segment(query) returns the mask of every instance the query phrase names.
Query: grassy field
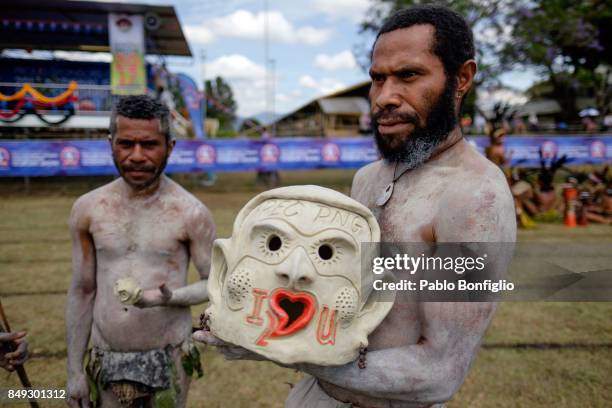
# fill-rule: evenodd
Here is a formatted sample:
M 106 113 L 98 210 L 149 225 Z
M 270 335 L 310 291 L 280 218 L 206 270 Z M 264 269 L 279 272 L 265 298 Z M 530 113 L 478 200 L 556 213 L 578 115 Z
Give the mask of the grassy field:
M 505 303 L 500 306 L 480 352 L 464 384 L 448 407 L 612 407 L 612 303 Z M 33 384 L 38 387 L 62 388 L 66 382 L 63 310 L 70 277 L 70 244 L 67 226 L 68 213 L 75 198 L 102 180 L 86 182 L 67 182 L 55 180 L 49 182 L 32 182 L 30 195 L 23 194 L 21 184 L 14 182 L 0 184 L 3 192 L 0 207 L 0 294 L 6 312 L 14 329 L 27 329 L 33 357 L 26 365 Z M 227 362 L 212 350 L 204 350 L 205 377 L 192 383 L 189 407 L 281 407 L 289 386 L 300 378 L 301 374 L 267 363 L 245 362 Z M 179 179 L 212 210 L 220 237 L 229 236 L 234 218 L 241 207 L 262 188 L 255 186 L 253 174 L 222 175 L 217 186 L 207 189 L 195 187 L 190 176 Z M 612 228 L 594 225 L 569 231 L 561 225 L 542 225 L 534 231 L 520 231 L 518 240 L 537 242 L 573 241 L 588 242 L 612 242 Z M 352 171 L 314 171 L 307 173 L 283 173 L 283 184 L 320 184 L 348 193 Z M 0 389 L 18 385 L 17 375 L 0 372 Z M 194 323 L 204 307 L 194 307 Z M 197 279 L 193 268 L 189 278 Z M 42 406 L 59 406 L 55 403 Z

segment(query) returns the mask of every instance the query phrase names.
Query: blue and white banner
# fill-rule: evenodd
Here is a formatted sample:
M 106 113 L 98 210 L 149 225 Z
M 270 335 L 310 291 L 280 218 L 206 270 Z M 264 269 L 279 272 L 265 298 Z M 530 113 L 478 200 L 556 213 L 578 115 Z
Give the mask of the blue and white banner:
M 203 121 L 204 116 L 203 105 L 203 95 L 198 89 L 196 84 L 192 78 L 184 74 L 180 73 L 175 76 L 177 77 L 181 94 L 185 102 L 190 118 L 195 137 L 197 139 L 206 139 L 205 129 Z
M 301 138 L 277 138 L 265 141 L 243 139 L 217 140 L 179 140 L 169 160 L 167 173 L 227 172 L 266 170 L 294 170 L 324 168 L 359 168 L 379 158 L 372 137 L 325 139 Z M 75 175 L 109 175 L 116 174 L 108 141 L 104 140 L 44 141 L 14 141 L 0 140 L 0 177 Z M 505 149 L 513 165 L 524 167 L 537 167 L 540 163 L 539 152 L 541 148 L 546 161 L 566 154 L 569 159 L 568 165 L 578 165 L 612 163 L 612 136 L 583 137 L 552 136 L 548 137 L 506 137 Z M 467 140 L 483 153 L 489 138 L 471 137 Z

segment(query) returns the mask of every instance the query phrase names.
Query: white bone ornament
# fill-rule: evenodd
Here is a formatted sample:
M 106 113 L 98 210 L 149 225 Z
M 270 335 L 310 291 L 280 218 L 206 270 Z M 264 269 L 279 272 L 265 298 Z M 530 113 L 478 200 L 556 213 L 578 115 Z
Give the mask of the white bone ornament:
M 133 305 L 142 299 L 143 291 L 139 284 L 137 280 L 130 276 L 130 277 L 123 278 L 116 281 L 113 288 L 114 295 L 118 298 L 120 302 L 126 305 Z
M 291 186 L 267 191 L 253 198 L 237 215 L 231 238 L 215 240 L 208 286 L 210 303 L 205 312 L 211 332 L 224 341 L 241 346 L 282 364 L 307 363 L 322 365 L 341 365 L 357 359 L 360 349 L 368 344 L 367 337 L 383 320 L 391 308 L 394 300 L 387 292 L 383 301 L 380 292 L 372 291 L 372 281 L 376 279 L 391 280 L 391 275 L 374 276 L 371 271 L 372 258 L 378 255 L 368 246 L 361 246 L 366 242 L 380 242 L 380 229 L 369 209 L 341 193 L 317 186 Z M 366 273 L 362 273 L 360 262 L 365 262 Z

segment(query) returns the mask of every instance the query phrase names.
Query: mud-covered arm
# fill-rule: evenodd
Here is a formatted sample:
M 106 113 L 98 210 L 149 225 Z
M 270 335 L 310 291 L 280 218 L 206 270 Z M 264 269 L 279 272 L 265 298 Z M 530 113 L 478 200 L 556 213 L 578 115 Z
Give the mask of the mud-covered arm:
M 87 347 L 90 335 L 93 317 L 93 309 L 96 292 L 96 257 L 93 239 L 89 231 L 90 222 L 87 213 L 87 204 L 84 199 L 79 199 L 74 205 L 71 213 L 69 222 L 72 245 L 72 279 L 68 293 L 65 314 L 68 361 L 68 372 L 69 378 L 79 374 L 83 374 L 83 360 Z
M 185 224 L 186 232 L 185 243 L 188 247 L 189 254 L 201 278 L 199 282 L 172 290 L 163 283 L 159 288 L 143 290 L 142 298 L 134 305 L 138 307 L 172 306 L 185 307 L 206 302 L 208 298 L 207 280 L 210 269 L 212 249 L 212 245 L 216 235 L 215 225 L 210 212 L 203 204 L 199 203 L 187 211 Z
M 208 300 L 208 290 L 207 285 L 211 262 L 212 246 L 213 242 L 216 237 L 216 228 L 211 214 L 205 206 L 201 205 L 197 209 L 191 218 L 192 220 L 188 226 L 189 250 L 191 258 L 202 280 L 187 286 L 173 290 L 168 305 L 175 306 L 186 306 L 200 304 Z
M 421 312 L 425 323 L 422 338 L 417 344 L 401 347 L 370 352 L 367 355 L 367 365 L 365 369 L 360 369 L 356 361 L 340 367 L 323 367 L 306 364 L 298 365 L 298 368 L 322 380 L 362 395 L 370 397 L 431 404 L 449 400 L 461 385 L 494 311 L 494 305 L 486 303 L 421 303 Z

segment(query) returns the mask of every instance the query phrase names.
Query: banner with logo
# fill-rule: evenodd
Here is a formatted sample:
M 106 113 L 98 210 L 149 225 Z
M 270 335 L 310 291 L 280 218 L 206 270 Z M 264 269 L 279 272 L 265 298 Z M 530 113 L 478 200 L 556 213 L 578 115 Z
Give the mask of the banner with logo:
M 184 74 L 180 73 L 176 75 L 178 81 L 181 94 L 185 102 L 190 118 L 192 126 L 196 139 L 205 139 L 206 137 L 204 124 L 203 120 L 204 116 L 203 105 L 203 99 L 202 94 L 198 89 L 196 84 L 192 78 Z
M 302 138 L 277 138 L 265 141 L 244 139 L 222 140 L 179 140 L 168 162 L 167 173 L 228 172 L 266 170 L 300 170 L 322 168 L 359 168 L 379 158 L 372 137 L 354 138 L 324 139 Z M 116 174 L 108 141 L 104 140 L 44 141 L 14 141 L 0 140 L 0 177 L 75 175 L 107 175 Z M 567 154 L 570 166 L 576 165 L 612 163 L 612 136 L 584 137 L 551 136 L 547 137 L 527 137 L 507 138 L 505 147 L 513 165 L 520 167 L 540 167 L 539 150 L 540 148 L 546 161 Z M 488 137 L 471 137 L 467 140 L 482 152 L 488 143 Z
M 112 56 L 111 71 L 111 86 L 112 94 L 119 95 L 134 95 L 145 94 L 146 90 L 145 56 L 145 46 L 143 22 L 143 15 L 133 15 L 109 13 L 108 21 L 109 29 L 109 39 Z

